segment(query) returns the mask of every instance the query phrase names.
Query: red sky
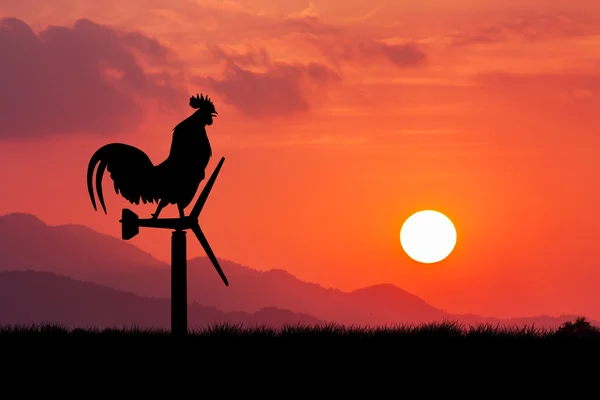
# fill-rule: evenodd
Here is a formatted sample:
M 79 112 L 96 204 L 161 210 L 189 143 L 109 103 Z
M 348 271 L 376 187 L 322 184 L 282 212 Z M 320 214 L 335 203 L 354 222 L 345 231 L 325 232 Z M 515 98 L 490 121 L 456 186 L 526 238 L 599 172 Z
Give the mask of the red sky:
M 173 126 L 192 112 L 187 103 L 191 94 L 208 93 L 220 114 L 208 132 L 214 150 L 208 174 L 223 155 L 227 159 L 200 220 L 217 255 L 257 269 L 284 268 L 301 279 L 347 290 L 384 282 L 393 283 L 448 311 L 499 316 L 576 313 L 600 319 L 598 228 L 600 224 L 600 157 L 600 7 L 595 0 L 424 0 L 419 2 L 364 0 L 277 1 L 273 0 L 106 0 L 0 0 L 0 44 L 0 121 L 0 214 L 24 210 L 51 224 L 78 223 L 120 238 L 120 208 L 136 208 L 106 189 L 108 215 L 92 210 L 85 183 L 86 166 L 94 150 L 108 142 L 126 142 L 145 150 L 156 163 L 167 157 Z M 448 214 L 458 228 L 457 250 L 446 261 L 430 266 L 413 263 L 402 251 L 398 237 L 401 224 L 413 212 L 429 207 Z M 130 242 L 166 261 L 169 257 L 169 232 L 145 231 Z M 199 245 L 190 240 L 189 257 L 204 255 Z M 149 215 L 155 205 L 137 207 L 138 215 Z M 176 207 L 168 207 L 163 214 L 176 216 Z

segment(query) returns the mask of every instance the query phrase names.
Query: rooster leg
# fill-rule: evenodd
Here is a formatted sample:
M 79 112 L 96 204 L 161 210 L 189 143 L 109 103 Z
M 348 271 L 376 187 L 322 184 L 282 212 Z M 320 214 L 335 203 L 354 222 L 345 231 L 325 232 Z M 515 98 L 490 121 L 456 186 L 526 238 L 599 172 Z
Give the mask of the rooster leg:
M 156 210 L 155 213 L 151 214 L 153 219 L 157 219 L 159 215 L 163 208 L 167 205 L 167 201 L 163 200 L 161 200 L 158 205 Z
M 180 205 L 178 203 L 177 207 L 178 207 L 179 214 L 181 219 L 185 218 L 184 208 Z

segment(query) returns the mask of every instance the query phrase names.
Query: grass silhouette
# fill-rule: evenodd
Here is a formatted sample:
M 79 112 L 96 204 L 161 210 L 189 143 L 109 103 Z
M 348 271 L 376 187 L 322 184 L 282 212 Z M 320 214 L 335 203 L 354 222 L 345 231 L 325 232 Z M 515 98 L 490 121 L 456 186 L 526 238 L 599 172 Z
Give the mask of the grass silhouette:
M 593 326 L 584 318 L 579 318 L 573 322 L 566 322 L 558 328 L 553 329 L 530 326 L 513 327 L 504 325 L 483 324 L 476 326 L 467 326 L 454 321 L 448 321 L 414 325 L 405 324 L 386 326 L 348 326 L 333 324 L 311 326 L 301 325 L 288 325 L 278 329 L 267 326 L 249 326 L 226 324 L 216 324 L 200 329 L 191 329 L 186 340 L 203 339 L 247 340 L 340 341 L 350 340 L 367 342 L 416 340 L 437 341 L 499 341 L 510 340 L 536 342 L 568 338 L 580 339 L 587 338 L 600 339 L 600 329 Z M 88 328 L 71 328 L 55 324 L 0 326 L 0 340 L 28 338 L 34 339 L 53 338 L 89 338 L 93 337 L 128 338 L 171 338 L 170 331 L 166 329 L 140 328 L 134 325 L 131 327 L 100 329 L 92 327 Z
M 589 373 L 587 365 L 600 357 L 600 331 L 581 318 L 554 329 L 543 329 L 532 326 L 518 328 L 496 325 L 465 326 L 452 321 L 426 324 L 373 327 L 346 326 L 333 324 L 318 326 L 291 325 L 278 329 L 262 326 L 257 327 L 221 324 L 190 331 L 189 336 L 182 338 L 172 336 L 169 330 L 129 327 L 109 329 L 81 328 L 71 329 L 57 325 L 7 326 L 0 328 L 0 349 L 3 365 L 14 371 L 25 371 L 43 376 L 51 371 L 81 376 L 90 381 L 109 373 L 111 383 L 140 387 L 149 385 L 149 375 L 160 382 L 192 376 L 182 387 L 195 390 L 197 378 L 208 384 L 225 378 L 231 383 L 227 390 L 274 389 L 285 384 L 290 388 L 328 386 L 352 391 L 356 384 L 370 382 L 396 382 L 401 376 L 404 387 L 409 384 L 421 385 L 418 379 L 413 382 L 409 376 L 424 376 L 431 380 L 438 380 L 453 374 L 472 381 L 474 386 L 505 387 L 509 384 L 546 386 L 548 379 L 564 381 L 566 374 Z M 245 387 L 238 382 L 244 378 L 248 382 Z M 430 390 L 426 384 L 420 390 Z

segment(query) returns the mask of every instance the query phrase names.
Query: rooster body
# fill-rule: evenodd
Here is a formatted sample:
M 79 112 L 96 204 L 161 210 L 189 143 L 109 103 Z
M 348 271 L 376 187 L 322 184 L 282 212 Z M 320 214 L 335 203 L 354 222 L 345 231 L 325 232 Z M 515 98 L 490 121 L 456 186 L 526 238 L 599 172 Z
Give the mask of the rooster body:
M 96 190 L 99 201 L 105 213 L 107 212 L 103 197 L 102 182 L 104 171 L 108 171 L 113 182 L 115 191 L 132 204 L 157 202 L 158 206 L 152 217 L 157 218 L 164 207 L 169 204 L 177 204 L 180 216 L 184 218 L 184 210 L 192 201 L 202 180 L 205 176 L 205 170 L 211 157 L 212 153 L 205 126 L 212 124 L 212 118 L 217 114 L 209 98 L 195 96 L 190 99 L 190 105 L 198 110 L 174 128 L 169 156 L 162 163 L 155 165 L 143 151 L 131 145 L 120 143 L 110 143 L 97 150 L 92 156 L 88 166 L 87 177 L 88 190 L 94 209 L 97 209 L 93 191 L 93 173 L 97 164 L 96 181 Z

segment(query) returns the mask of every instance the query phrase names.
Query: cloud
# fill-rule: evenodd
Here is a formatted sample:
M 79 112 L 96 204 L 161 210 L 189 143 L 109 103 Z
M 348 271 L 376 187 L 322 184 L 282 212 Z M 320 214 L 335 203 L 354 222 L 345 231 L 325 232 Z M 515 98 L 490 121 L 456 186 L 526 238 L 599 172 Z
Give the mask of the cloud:
M 226 57 L 226 64 L 222 78 L 202 77 L 196 79 L 196 83 L 206 86 L 218 93 L 222 98 L 224 102 L 236 108 L 245 115 L 254 118 L 278 116 L 289 116 L 309 111 L 310 107 L 313 102 L 308 100 L 310 94 L 316 90 L 322 95 L 328 84 L 340 82 L 341 76 L 326 66 L 312 62 L 305 65 L 266 61 L 263 69 L 259 71 L 245 69 L 234 61 L 237 57 Z
M 317 15 L 302 13 L 284 17 L 254 14 L 249 12 L 217 12 L 208 9 L 206 14 L 198 17 L 203 21 L 211 21 L 217 27 L 194 39 L 195 43 L 200 41 L 210 48 L 225 44 L 253 43 L 257 47 L 268 47 L 273 55 L 280 55 L 280 61 L 303 58 L 314 62 L 335 64 L 338 68 L 344 64 L 364 65 L 382 64 L 393 69 L 419 67 L 425 65 L 428 59 L 426 52 L 417 42 L 395 37 L 393 43 L 384 37 L 374 37 L 371 32 L 350 24 L 335 23 L 327 22 Z
M 134 32 L 120 32 L 86 19 L 80 19 L 71 27 L 51 26 L 36 34 L 25 22 L 15 18 L 0 19 L 0 54 L 3 60 L 0 64 L 0 85 L 2 92 L 0 99 L 0 137 L 14 137 L 19 138 L 78 133 L 109 134 L 132 129 L 140 122 L 143 113 L 137 98 L 152 98 L 168 104 L 187 96 L 177 89 L 167 73 L 154 71 L 151 75 L 145 71 L 138 56 L 142 56 L 149 65 L 173 66 L 173 55 L 157 41 Z
M 597 24 L 588 23 L 564 14 L 556 14 L 541 11 L 533 12 L 520 11 L 517 15 L 503 15 L 499 20 L 478 26 L 470 30 L 455 32 L 444 39 L 449 44 L 457 46 L 497 43 L 515 40 L 530 42 L 561 38 L 578 37 L 600 32 Z
M 247 46 L 247 50 L 245 52 L 235 51 L 228 51 L 222 46 L 218 45 L 208 44 L 207 47 L 212 58 L 220 61 L 224 60 L 237 65 L 246 67 L 251 66 L 253 67 L 258 66 L 266 66 L 271 63 L 271 59 L 265 48 L 256 49 L 252 46 Z
M 363 59 L 369 59 L 372 57 L 383 57 L 398 67 L 411 67 L 423 65 L 426 61 L 426 54 L 413 43 L 397 44 L 390 44 L 379 42 L 368 42 L 360 47 L 360 57 Z
M 360 64 L 371 64 L 386 61 L 394 67 L 405 68 L 423 66 L 427 60 L 427 55 L 418 44 L 406 40 L 399 43 L 389 43 L 383 38 L 377 39 L 368 37 L 361 31 L 356 29 L 351 25 L 344 25 L 327 23 L 316 16 L 306 15 L 302 16 L 285 18 L 277 27 L 278 35 L 288 36 L 290 40 L 307 43 L 320 51 L 328 61 L 338 65 L 343 62 L 348 62 Z
M 473 93 L 477 100 L 477 112 L 480 118 L 493 122 L 494 127 L 504 129 L 502 136 L 506 137 L 517 126 L 521 135 L 528 137 L 533 141 L 539 141 L 560 143 L 565 140 L 565 135 L 578 141 L 591 140 L 597 145 L 597 128 L 600 123 L 600 116 L 597 111 L 600 107 L 600 75 L 567 73 L 539 74 L 514 74 L 501 71 L 476 75 L 473 81 L 478 83 L 478 91 Z
M 529 96 L 538 98 L 538 103 L 558 102 L 563 94 L 568 94 L 575 98 L 579 98 L 583 100 L 594 99 L 594 93 L 600 92 L 600 74 L 586 74 L 564 73 L 560 74 L 556 73 L 550 74 L 518 74 L 501 71 L 494 72 L 482 73 L 474 76 L 473 81 L 479 83 L 484 89 L 496 89 L 500 90 L 505 89 L 505 96 L 512 96 L 515 94 L 507 89 L 520 90 L 521 95 L 526 94 Z

